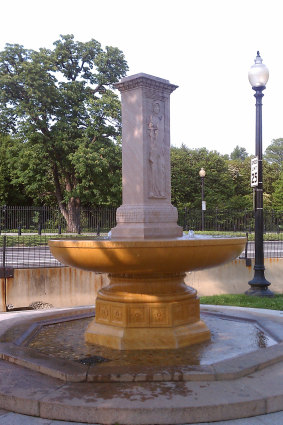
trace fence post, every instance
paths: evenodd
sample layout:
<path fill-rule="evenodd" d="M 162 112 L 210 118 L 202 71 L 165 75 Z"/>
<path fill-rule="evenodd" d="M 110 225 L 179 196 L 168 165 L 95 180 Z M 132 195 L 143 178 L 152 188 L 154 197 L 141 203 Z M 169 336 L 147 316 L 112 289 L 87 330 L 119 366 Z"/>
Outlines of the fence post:
<path fill-rule="evenodd" d="M 20 226 L 19 224 L 18 231 L 18 236 L 21 236 L 22 232 L 21 224 Z"/>
<path fill-rule="evenodd" d="M 42 231 L 42 227 L 41 223 L 39 223 L 38 228 L 38 235 L 41 235 Z"/>
<path fill-rule="evenodd" d="M 6 238 L 7 238 L 5 234 L 3 237 L 3 251 L 2 262 L 2 266 L 5 272 L 6 258 Z"/>
<path fill-rule="evenodd" d="M 58 228 L 58 234 L 61 234 L 61 225 L 59 225 Z"/>
<path fill-rule="evenodd" d="M 248 232 L 246 232 L 247 242 L 246 240 L 245 251 L 245 255 L 246 267 L 252 266 L 251 265 L 251 258 L 249 258 L 247 257 L 248 245 Z"/>

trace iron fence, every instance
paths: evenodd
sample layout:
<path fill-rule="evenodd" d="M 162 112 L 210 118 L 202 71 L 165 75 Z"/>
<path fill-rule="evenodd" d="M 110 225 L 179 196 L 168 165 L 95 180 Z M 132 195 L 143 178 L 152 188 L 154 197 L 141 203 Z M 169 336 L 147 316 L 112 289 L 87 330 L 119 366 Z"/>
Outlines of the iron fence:
<path fill-rule="evenodd" d="M 5 206 L 0 206 L 0 233 L 36 233 L 40 234 L 45 233 L 67 233 L 67 224 L 65 219 L 58 208 L 46 206 L 41 207 L 27 206 Z M 254 232 L 254 212 L 251 210 L 224 210 L 212 209 L 204 212 L 204 225 L 205 231 Z M 79 216 L 79 224 L 77 229 L 77 233 L 94 233 L 107 232 L 116 225 L 116 207 L 96 207 L 94 208 L 81 208 Z M 186 230 L 192 230 L 197 231 L 201 230 L 202 222 L 202 215 L 200 210 L 186 208 L 182 209 L 178 209 L 179 224 Z M 279 233 L 283 231 L 283 211 L 273 210 L 265 210 L 264 215 L 264 230 L 267 232 L 275 232 Z"/>
<path fill-rule="evenodd" d="M 255 223 L 254 218 L 254 210 L 222 210 L 214 209 L 204 211 L 204 227 L 205 231 L 218 231 L 241 232 L 253 232 Z M 201 230 L 202 224 L 202 212 L 199 210 L 185 208 L 178 211 L 179 223 L 183 228 L 185 230 L 192 230 L 196 231 Z M 283 231 L 283 211 L 273 210 L 264 210 L 264 232 L 274 232 L 279 233 Z"/>
<path fill-rule="evenodd" d="M 20 235 L 23 233 L 36 233 L 40 235 L 43 233 L 57 233 L 59 234 L 68 232 L 66 221 L 59 209 L 55 207 L 45 206 L 41 207 L 27 206 L 5 206 L 0 206 L 0 233 L 16 233 Z M 97 233 L 110 230 L 116 223 L 116 207 L 97 207 L 91 209 L 81 208 L 79 215 L 79 224 L 77 228 L 77 233 L 95 232 Z"/>
<path fill-rule="evenodd" d="M 8 276 L 12 269 L 19 268 L 56 267 L 61 267 L 62 265 L 52 255 L 48 246 L 48 238 L 45 236 L 7 236 L 5 235 L 0 237 L 0 251 L 1 273 L 4 277 Z"/>
<path fill-rule="evenodd" d="M 17 268 L 50 267 L 63 267 L 51 254 L 48 245 L 48 240 L 53 237 L 69 237 L 65 233 L 66 225 L 56 209 L 49 207 L 0 207 L 0 217 L 2 225 L 0 239 L 0 276 L 7 276 L 10 270 Z M 205 212 L 205 232 L 213 232 L 221 234 L 226 232 L 246 236 L 248 240 L 245 251 L 241 254 L 240 258 L 254 258 L 254 217 L 252 211 L 223 211 L 216 210 Z M 101 234 L 104 238 L 111 228 L 116 225 L 116 208 L 81 209 L 81 228 L 79 233 L 84 233 L 83 236 L 71 234 L 71 238 L 82 237 L 97 238 Z M 265 211 L 264 256 L 272 258 L 283 258 L 283 246 L 282 211 Z M 192 230 L 196 232 L 201 228 L 201 211 L 185 209 L 179 211 L 179 223 L 185 231 Z M 42 235 L 43 231 L 47 234 Z"/>

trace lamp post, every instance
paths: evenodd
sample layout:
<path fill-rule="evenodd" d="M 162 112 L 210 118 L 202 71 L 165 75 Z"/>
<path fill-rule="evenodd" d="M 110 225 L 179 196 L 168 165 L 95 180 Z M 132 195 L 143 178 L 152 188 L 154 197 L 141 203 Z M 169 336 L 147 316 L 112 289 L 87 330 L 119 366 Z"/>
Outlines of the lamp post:
<path fill-rule="evenodd" d="M 263 231 L 263 193 L 262 158 L 262 105 L 263 91 L 268 80 L 269 76 L 269 72 L 266 66 L 262 63 L 262 59 L 258 51 L 257 54 L 254 65 L 250 68 L 248 76 L 252 88 L 255 92 L 256 104 L 256 127 L 255 150 L 255 154 L 256 158 L 254 160 L 256 164 L 257 173 L 254 174 L 252 182 L 252 186 L 254 187 L 255 211 L 255 253 L 254 276 L 252 280 L 248 282 L 251 288 L 246 293 L 247 295 L 262 296 L 266 296 L 270 297 L 274 295 L 267 287 L 271 284 L 265 278 L 264 269 L 265 271 L 264 262 Z"/>
<path fill-rule="evenodd" d="M 206 173 L 204 169 L 202 167 L 201 170 L 199 172 L 199 176 L 201 177 L 202 193 L 202 231 L 204 231 L 204 212 L 206 209 L 206 204 L 204 200 L 204 180 Z"/>

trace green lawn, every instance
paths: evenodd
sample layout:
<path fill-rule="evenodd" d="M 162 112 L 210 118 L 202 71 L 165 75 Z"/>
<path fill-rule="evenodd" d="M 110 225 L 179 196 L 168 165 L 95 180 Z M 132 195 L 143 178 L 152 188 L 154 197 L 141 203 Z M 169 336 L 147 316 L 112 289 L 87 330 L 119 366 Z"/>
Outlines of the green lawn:
<path fill-rule="evenodd" d="M 200 298 L 200 303 L 203 304 L 219 305 L 244 307 L 257 308 L 277 310 L 283 310 L 283 294 L 276 294 L 273 298 L 263 297 L 259 297 L 249 296 L 242 294 L 223 294 L 225 295 L 204 296 Z"/>

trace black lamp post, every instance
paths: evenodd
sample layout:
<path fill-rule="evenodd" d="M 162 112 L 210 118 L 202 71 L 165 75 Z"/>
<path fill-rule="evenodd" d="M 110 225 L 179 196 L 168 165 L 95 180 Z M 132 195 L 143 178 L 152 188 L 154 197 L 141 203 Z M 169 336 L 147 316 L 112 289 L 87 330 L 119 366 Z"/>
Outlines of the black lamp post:
<path fill-rule="evenodd" d="M 255 92 L 256 104 L 256 129 L 255 152 L 256 157 L 253 163 L 256 164 L 252 181 L 252 185 L 254 188 L 255 210 L 255 253 L 254 278 L 249 282 L 250 288 L 246 293 L 247 295 L 262 296 L 266 296 L 270 297 L 274 295 L 267 287 L 271 284 L 265 278 L 264 269 L 265 271 L 264 262 L 263 231 L 263 187 L 262 164 L 262 105 L 263 91 L 268 80 L 269 76 L 269 72 L 266 66 L 262 62 L 259 52 L 257 52 L 255 63 L 250 69 L 248 76 L 252 88 Z"/>
<path fill-rule="evenodd" d="M 206 205 L 204 199 L 204 180 L 206 173 L 204 169 L 202 167 L 201 170 L 199 172 L 199 176 L 201 177 L 202 195 L 202 231 L 204 231 L 204 212 L 206 209 Z"/>

